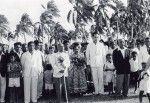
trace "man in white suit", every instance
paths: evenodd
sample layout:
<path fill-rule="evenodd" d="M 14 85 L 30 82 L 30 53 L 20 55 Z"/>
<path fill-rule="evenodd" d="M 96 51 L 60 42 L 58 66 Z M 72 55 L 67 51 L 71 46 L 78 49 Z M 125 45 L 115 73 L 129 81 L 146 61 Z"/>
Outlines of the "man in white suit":
<path fill-rule="evenodd" d="M 37 89 L 38 81 L 38 77 L 41 72 L 42 64 L 41 56 L 39 55 L 38 54 L 35 50 L 35 48 L 34 41 L 33 43 L 32 41 L 28 43 L 28 50 L 30 50 L 26 52 L 22 55 L 21 60 L 22 65 L 23 69 L 24 85 L 24 97 L 25 103 L 30 103 L 30 99 L 31 97 L 31 101 L 34 103 L 38 102 L 37 101 Z"/>
<path fill-rule="evenodd" d="M 103 69 L 105 54 L 105 49 L 103 44 L 99 42 L 99 36 L 97 32 L 98 31 L 93 31 L 91 35 L 92 35 L 93 42 L 92 42 L 87 46 L 86 53 L 87 62 L 88 68 L 91 68 L 92 75 L 94 84 L 95 91 L 94 94 L 103 94 L 104 92 L 103 76 Z"/>

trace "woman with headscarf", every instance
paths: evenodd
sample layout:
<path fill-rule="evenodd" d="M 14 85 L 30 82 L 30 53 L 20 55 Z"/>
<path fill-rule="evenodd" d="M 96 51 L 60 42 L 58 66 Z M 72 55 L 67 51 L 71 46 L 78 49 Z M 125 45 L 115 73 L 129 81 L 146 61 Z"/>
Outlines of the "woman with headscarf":
<path fill-rule="evenodd" d="M 69 71 L 68 85 L 69 93 L 73 94 L 77 94 L 77 95 L 85 93 L 87 89 L 87 85 L 85 73 L 85 69 L 84 71 L 86 64 L 85 66 L 86 61 L 85 63 L 84 53 L 83 55 L 80 51 L 80 47 L 81 48 L 79 43 L 76 42 L 72 44 L 71 47 L 73 49 L 73 53 L 70 57 L 71 64 L 68 73 Z"/>

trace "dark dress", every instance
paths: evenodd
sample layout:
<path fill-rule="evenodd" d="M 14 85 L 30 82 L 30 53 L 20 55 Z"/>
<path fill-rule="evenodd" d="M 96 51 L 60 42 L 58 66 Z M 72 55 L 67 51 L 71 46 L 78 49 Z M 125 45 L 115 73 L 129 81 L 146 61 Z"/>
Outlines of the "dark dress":
<path fill-rule="evenodd" d="M 87 68 L 84 66 L 86 66 L 85 61 L 84 54 L 78 53 L 80 54 L 72 54 L 71 57 L 70 55 L 71 65 L 68 72 L 69 72 L 68 83 L 68 87 L 69 93 L 73 94 L 80 93 L 85 93 L 87 90 L 87 83 L 85 74 L 85 70 L 83 69 Z"/>

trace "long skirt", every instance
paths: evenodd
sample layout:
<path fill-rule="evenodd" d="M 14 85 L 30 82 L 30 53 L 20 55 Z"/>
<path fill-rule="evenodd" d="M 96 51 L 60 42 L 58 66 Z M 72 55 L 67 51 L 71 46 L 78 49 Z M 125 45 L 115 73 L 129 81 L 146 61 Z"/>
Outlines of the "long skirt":
<path fill-rule="evenodd" d="M 87 83 L 85 73 L 84 67 L 82 66 L 78 67 L 80 66 L 76 67 L 78 66 L 73 66 L 69 68 L 69 72 L 68 83 L 68 87 L 69 93 L 73 94 L 80 93 L 85 93 L 87 90 Z"/>

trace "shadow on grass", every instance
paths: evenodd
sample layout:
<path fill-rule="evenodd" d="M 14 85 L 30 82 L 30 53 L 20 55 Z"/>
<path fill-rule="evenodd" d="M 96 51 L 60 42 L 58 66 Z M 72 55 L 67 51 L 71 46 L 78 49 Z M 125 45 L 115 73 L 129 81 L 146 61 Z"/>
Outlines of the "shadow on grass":
<path fill-rule="evenodd" d="M 81 102 L 100 102 L 113 101 L 120 100 L 131 99 L 138 98 L 138 95 L 130 96 L 125 98 L 121 97 L 117 97 L 117 98 L 112 96 L 104 95 L 95 95 L 97 96 L 93 95 L 89 95 L 91 96 L 86 96 L 75 98 L 71 97 L 69 101 L 72 102 L 78 103 Z"/>

